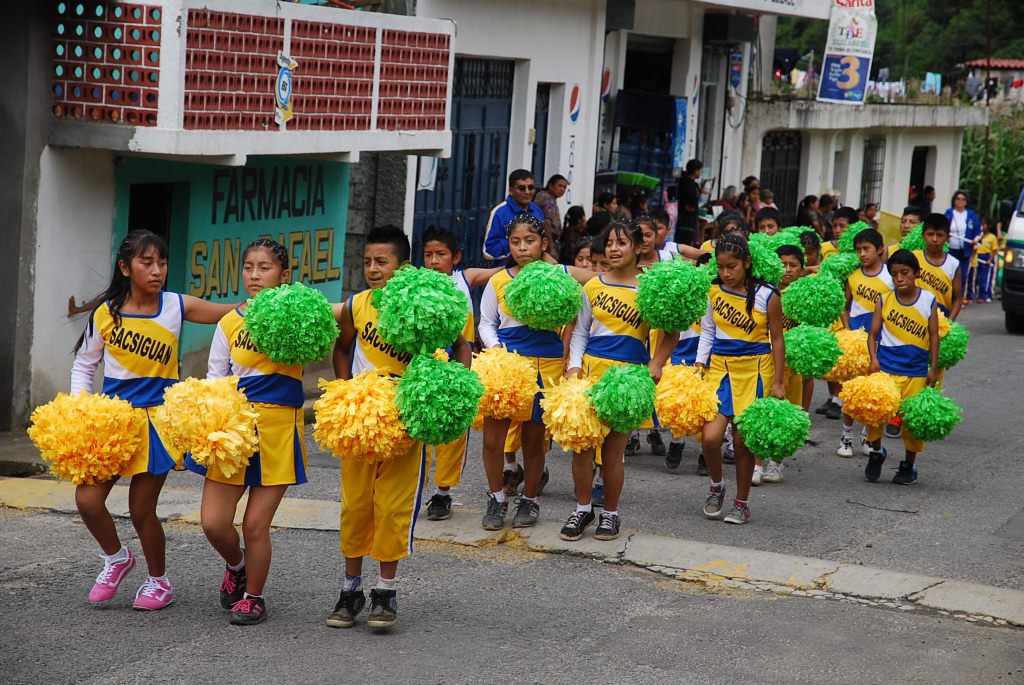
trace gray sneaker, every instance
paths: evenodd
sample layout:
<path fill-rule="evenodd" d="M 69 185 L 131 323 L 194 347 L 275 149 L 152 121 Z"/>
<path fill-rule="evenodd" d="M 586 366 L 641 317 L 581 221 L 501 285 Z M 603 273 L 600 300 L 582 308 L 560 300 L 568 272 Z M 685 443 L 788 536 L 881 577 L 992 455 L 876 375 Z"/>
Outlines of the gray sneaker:
<path fill-rule="evenodd" d="M 516 509 L 513 521 L 513 528 L 522 528 L 534 526 L 538 522 L 540 508 L 538 503 L 523 497 L 516 499 Z"/>
<path fill-rule="evenodd" d="M 712 488 L 705 501 L 703 512 L 707 518 L 718 518 L 721 514 L 724 503 L 726 488 L 723 486 L 719 491 Z"/>
<path fill-rule="evenodd" d="M 725 516 L 724 521 L 727 523 L 741 525 L 747 523 L 750 519 L 750 512 L 748 506 L 735 503 L 730 512 Z"/>
<path fill-rule="evenodd" d="M 783 464 L 775 461 L 770 461 L 764 471 L 763 482 L 768 483 L 783 483 Z"/>
<path fill-rule="evenodd" d="M 508 502 L 498 502 L 494 496 L 489 494 L 488 496 L 487 509 L 482 519 L 482 527 L 486 530 L 494 531 L 501 530 L 504 526 L 504 521 L 508 508 Z"/>

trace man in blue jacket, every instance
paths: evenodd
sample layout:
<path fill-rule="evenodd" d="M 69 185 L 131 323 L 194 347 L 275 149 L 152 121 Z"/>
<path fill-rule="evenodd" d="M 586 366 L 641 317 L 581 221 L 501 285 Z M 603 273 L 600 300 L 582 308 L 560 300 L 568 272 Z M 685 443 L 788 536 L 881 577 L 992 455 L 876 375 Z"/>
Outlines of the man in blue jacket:
<path fill-rule="evenodd" d="M 543 212 L 533 201 L 536 187 L 532 173 L 524 169 L 517 169 L 510 174 L 508 179 L 509 193 L 505 200 L 492 209 L 485 230 L 483 253 L 484 258 L 490 260 L 503 260 L 510 254 L 506 232 L 510 222 L 519 213 L 529 213 L 542 222 L 546 219 Z"/>

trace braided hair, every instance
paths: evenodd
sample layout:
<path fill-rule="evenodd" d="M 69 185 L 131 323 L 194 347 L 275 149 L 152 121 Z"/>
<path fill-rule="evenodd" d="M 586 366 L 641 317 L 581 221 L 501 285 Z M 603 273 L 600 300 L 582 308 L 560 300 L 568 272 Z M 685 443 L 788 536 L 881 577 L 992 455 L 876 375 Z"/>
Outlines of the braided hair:
<path fill-rule="evenodd" d="M 274 258 L 281 266 L 283 270 L 290 270 L 290 259 L 288 251 L 285 247 L 276 241 L 268 238 L 258 238 L 249 243 L 244 250 L 242 257 L 243 264 L 250 250 L 255 249 L 266 249 L 271 252 Z"/>
<path fill-rule="evenodd" d="M 719 238 L 715 246 L 715 256 L 727 254 L 734 256 L 743 263 L 751 259 L 751 253 L 747 239 L 738 233 L 731 233 Z M 752 265 L 745 267 L 745 276 L 744 287 L 746 291 L 746 312 L 749 317 L 752 313 L 757 288 L 765 283 L 753 275 Z M 721 284 L 720 278 L 716 277 L 713 281 L 717 284 Z"/>

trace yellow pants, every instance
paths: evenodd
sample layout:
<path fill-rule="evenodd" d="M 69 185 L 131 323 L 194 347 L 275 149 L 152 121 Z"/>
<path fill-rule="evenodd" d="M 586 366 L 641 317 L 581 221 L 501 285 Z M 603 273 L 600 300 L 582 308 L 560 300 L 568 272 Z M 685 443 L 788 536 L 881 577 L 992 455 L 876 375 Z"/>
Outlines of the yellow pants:
<path fill-rule="evenodd" d="M 447 489 L 458 486 L 461 480 L 461 476 L 466 462 L 468 437 L 468 431 L 454 442 L 444 445 L 440 445 L 427 448 L 427 460 L 425 472 L 429 476 L 432 460 L 435 468 L 435 485 L 440 488 Z"/>
<path fill-rule="evenodd" d="M 342 511 L 340 521 L 341 542 L 340 549 L 346 558 L 369 556 L 380 562 L 399 561 L 412 552 L 415 522 L 420 506 L 426 463 L 426 451 L 422 443 L 417 442 L 403 454 L 383 462 L 369 462 L 353 458 L 342 458 L 341 463 L 341 499 Z"/>
<path fill-rule="evenodd" d="M 774 361 L 771 353 L 758 355 L 740 356 L 726 356 L 712 354 L 709 367 L 705 376 L 717 391 L 720 402 L 719 414 L 729 417 L 738 416 L 757 399 L 769 395 L 775 376 Z"/>
<path fill-rule="evenodd" d="M 803 393 L 804 379 L 803 375 L 794 373 L 787 367 L 785 374 L 785 391 L 787 401 L 799 407 L 803 408 Z"/>
<path fill-rule="evenodd" d="M 900 390 L 903 399 L 916 395 L 926 386 L 926 377 L 913 377 L 890 375 Z M 925 443 L 912 437 L 904 425 L 902 437 L 906 451 L 921 453 L 924 449 Z M 884 431 L 884 425 L 875 427 L 868 427 L 868 440 L 872 441 L 882 438 Z"/>
<path fill-rule="evenodd" d="M 515 453 L 522 447 L 522 425 L 520 421 L 511 421 L 505 440 L 504 449 L 504 453 Z"/>

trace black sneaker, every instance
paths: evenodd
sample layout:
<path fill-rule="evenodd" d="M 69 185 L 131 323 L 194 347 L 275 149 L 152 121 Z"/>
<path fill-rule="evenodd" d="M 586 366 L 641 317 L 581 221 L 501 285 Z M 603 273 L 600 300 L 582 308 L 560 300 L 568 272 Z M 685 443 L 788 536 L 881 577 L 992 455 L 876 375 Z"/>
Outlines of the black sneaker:
<path fill-rule="evenodd" d="M 829 402 L 829 406 L 825 413 L 826 418 L 835 420 L 841 418 L 842 414 L 842 410 L 841 406 L 837 403 L 830 400 Z"/>
<path fill-rule="evenodd" d="M 595 517 L 593 511 L 586 512 L 577 510 L 570 515 L 560 532 L 560 539 L 568 541 L 576 541 L 582 538 L 587 527 L 594 523 Z"/>
<path fill-rule="evenodd" d="M 230 623 L 234 625 L 254 625 L 260 623 L 266 619 L 267 615 L 265 600 L 261 597 L 243 597 L 231 607 L 231 616 Z"/>
<path fill-rule="evenodd" d="M 362 610 L 366 603 L 366 598 L 364 593 L 361 591 L 342 591 L 334 610 L 326 620 L 326 624 L 331 627 L 340 628 L 351 628 L 355 623 L 356 617 Z"/>
<path fill-rule="evenodd" d="M 684 442 L 670 441 L 667 452 L 665 459 L 665 466 L 669 469 L 675 470 L 680 464 L 682 460 L 684 447 Z"/>
<path fill-rule="evenodd" d="M 698 455 L 697 470 L 697 476 L 709 476 L 709 471 L 707 463 L 703 454 L 702 453 Z"/>
<path fill-rule="evenodd" d="M 372 629 L 381 630 L 388 630 L 395 624 L 397 617 L 397 594 L 395 590 L 383 590 L 375 588 L 370 591 L 371 608 L 367 620 L 367 626 Z"/>
<path fill-rule="evenodd" d="M 489 494 L 488 496 L 487 509 L 482 519 L 482 527 L 486 530 L 494 531 L 501 530 L 504 526 L 504 521 L 508 508 L 508 502 L 498 502 L 494 496 Z"/>
<path fill-rule="evenodd" d="M 540 508 L 538 503 L 525 497 L 517 498 L 516 507 L 516 511 L 513 518 L 513 528 L 533 527 L 538 521 Z"/>
<path fill-rule="evenodd" d="M 634 456 L 639 453 L 640 447 L 640 439 L 638 430 L 631 433 L 625 448 L 625 456 Z"/>
<path fill-rule="evenodd" d="M 539 483 L 537 495 L 540 496 L 543 492 L 550 479 L 550 475 L 547 467 L 545 466 Z"/>
<path fill-rule="evenodd" d="M 908 464 L 906 461 L 901 461 L 898 467 L 898 469 L 892 481 L 894 484 L 911 485 L 915 483 L 918 477 L 918 473 L 916 466 Z"/>
<path fill-rule="evenodd" d="M 446 520 L 452 517 L 452 499 L 450 495 L 444 495 L 440 493 L 435 493 L 428 502 L 427 509 L 427 520 L 435 521 Z"/>
<path fill-rule="evenodd" d="M 615 539 L 619 536 L 620 522 L 620 517 L 616 514 L 610 514 L 602 512 L 599 523 L 594 535 L 595 539 L 606 541 Z"/>
<path fill-rule="evenodd" d="M 666 455 L 666 446 L 660 430 L 656 429 L 652 429 L 648 431 L 647 440 L 651 448 L 651 452 L 656 455 L 661 456 Z"/>
<path fill-rule="evenodd" d="M 829 398 L 826 398 L 825 402 L 817 408 L 815 409 L 815 413 L 819 415 L 825 415 L 829 408 L 832 403 L 830 396 Z"/>
<path fill-rule="evenodd" d="M 503 473 L 503 490 L 508 497 L 512 497 L 516 495 L 525 478 L 525 473 L 523 467 L 518 465 L 515 470 L 505 470 Z"/>
<path fill-rule="evenodd" d="M 242 599 L 246 589 L 247 578 L 244 565 L 240 570 L 234 571 L 226 567 L 225 573 L 220 590 L 220 602 L 222 607 L 226 609 L 231 609 L 235 603 Z"/>
<path fill-rule="evenodd" d="M 879 478 L 881 474 L 882 466 L 887 456 L 887 451 L 885 447 L 880 450 L 871 450 L 868 457 L 868 462 L 864 470 L 865 478 L 870 482 L 876 482 Z"/>

